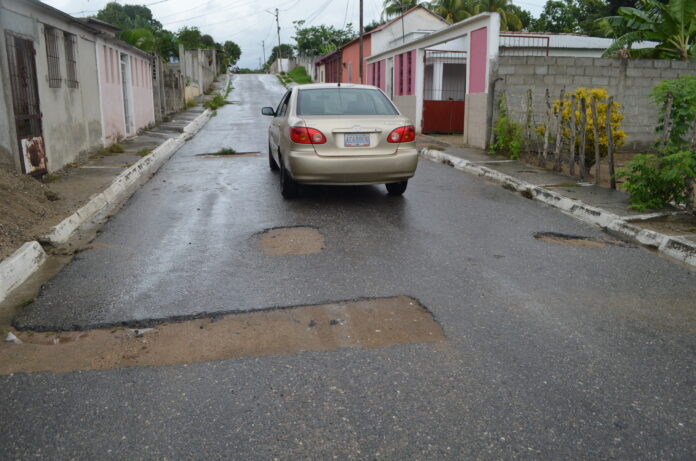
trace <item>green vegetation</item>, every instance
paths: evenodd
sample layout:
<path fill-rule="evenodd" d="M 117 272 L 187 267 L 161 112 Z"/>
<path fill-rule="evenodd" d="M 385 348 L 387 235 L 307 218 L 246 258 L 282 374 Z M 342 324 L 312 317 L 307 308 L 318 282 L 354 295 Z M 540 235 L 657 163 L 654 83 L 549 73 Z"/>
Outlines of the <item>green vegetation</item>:
<path fill-rule="evenodd" d="M 190 98 L 186 100 L 185 105 L 185 109 L 188 109 L 196 106 L 197 104 L 197 103 L 194 98 Z"/>
<path fill-rule="evenodd" d="M 223 148 L 216 152 L 214 155 L 233 155 L 237 154 L 236 150 L 232 148 L 228 147 L 224 148 Z"/>
<path fill-rule="evenodd" d="M 353 30 L 351 23 L 346 24 L 345 28 L 341 29 L 337 29 L 332 26 L 327 26 L 323 25 L 310 27 L 303 27 L 306 21 L 300 20 L 298 21 L 293 21 L 295 28 L 295 34 L 296 48 L 299 53 L 311 56 L 319 56 L 327 54 L 354 39 L 357 35 Z"/>
<path fill-rule="evenodd" d="M 152 149 L 144 148 L 137 152 L 136 155 L 143 157 L 149 155 L 152 151 Z"/>
<path fill-rule="evenodd" d="M 216 94 L 213 98 L 207 101 L 203 104 L 205 108 L 209 109 L 213 111 L 227 104 L 227 103 L 221 94 Z"/>
<path fill-rule="evenodd" d="M 671 114 L 671 128 L 666 142 L 658 141 L 659 150 L 657 154 L 637 154 L 630 163 L 617 172 L 617 177 L 626 179 L 623 187 L 631 196 L 631 208 L 642 211 L 648 208 L 661 208 L 672 202 L 679 204 L 687 204 L 696 178 L 696 133 L 692 139 L 687 139 L 689 131 L 696 126 L 696 76 L 683 76 L 682 78 L 660 82 L 652 91 L 651 97 L 660 109 L 660 117 L 657 132 L 664 141 L 665 118 L 667 118 L 665 102 L 668 93 L 672 94 L 673 100 Z"/>
<path fill-rule="evenodd" d="M 496 123 L 493 128 L 494 134 L 494 142 L 491 146 L 491 153 L 496 154 L 505 155 L 512 159 L 518 159 L 523 145 L 522 128 L 516 123 L 509 118 L 507 106 L 505 102 L 505 95 L 503 92 L 499 100 L 499 115 Z"/>
<path fill-rule="evenodd" d="M 605 53 L 606 57 L 617 53 L 633 57 L 665 59 L 674 59 L 687 61 L 696 59 L 696 2 L 692 0 L 671 0 L 667 1 L 651 0 L 636 0 L 636 8 L 622 7 L 618 9 L 618 16 L 613 16 L 606 18 L 606 23 L 611 32 L 617 36 L 614 42 Z M 633 43 L 646 40 L 660 42 L 655 48 L 631 49 Z"/>
<path fill-rule="evenodd" d="M 291 80 L 299 84 L 311 83 L 312 81 L 311 77 L 306 73 L 306 69 L 302 66 L 298 66 L 287 73 L 287 77 Z"/>

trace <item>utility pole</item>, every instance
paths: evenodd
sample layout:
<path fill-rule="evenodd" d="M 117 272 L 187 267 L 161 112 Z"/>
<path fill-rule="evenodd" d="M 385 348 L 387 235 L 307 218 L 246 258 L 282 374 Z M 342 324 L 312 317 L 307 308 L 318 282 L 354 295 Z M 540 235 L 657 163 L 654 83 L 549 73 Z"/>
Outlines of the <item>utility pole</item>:
<path fill-rule="evenodd" d="M 277 57 L 279 65 L 279 72 L 282 72 L 282 57 L 280 37 L 279 15 L 279 11 L 278 8 L 275 8 L 275 13 L 273 13 L 267 10 L 265 11 L 270 14 L 275 16 L 277 27 L 278 49 Z"/>
<path fill-rule="evenodd" d="M 263 58 L 263 63 L 267 62 L 266 61 L 265 54 L 265 41 L 262 41 Z"/>
<path fill-rule="evenodd" d="M 360 15 L 359 20 L 359 31 L 360 35 L 359 42 L 359 74 L 360 84 L 363 84 L 363 37 L 364 33 L 363 22 L 363 0 L 360 0 L 359 5 L 359 10 Z"/>

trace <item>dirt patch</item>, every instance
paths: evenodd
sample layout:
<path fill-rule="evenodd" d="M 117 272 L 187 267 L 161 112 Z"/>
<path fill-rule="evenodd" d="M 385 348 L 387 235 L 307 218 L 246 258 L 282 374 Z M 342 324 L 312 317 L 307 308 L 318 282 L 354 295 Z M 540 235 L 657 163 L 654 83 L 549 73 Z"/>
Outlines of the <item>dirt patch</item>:
<path fill-rule="evenodd" d="M 222 158 L 227 157 L 225 158 L 246 157 L 255 157 L 261 154 L 258 152 L 237 152 L 233 153 L 226 154 L 216 153 L 211 153 L 197 154 L 196 157 L 205 158 Z"/>
<path fill-rule="evenodd" d="M 669 235 L 681 235 L 696 234 L 696 215 L 687 214 L 689 215 L 683 215 L 669 216 L 646 220 L 642 220 L 630 221 L 630 223 L 638 226 L 644 228 Z"/>
<path fill-rule="evenodd" d="M 570 246 L 594 248 L 602 248 L 610 246 L 616 246 L 629 248 L 633 248 L 636 246 L 629 243 L 618 240 L 607 238 L 599 238 L 579 236 L 565 234 L 552 232 L 540 232 L 533 235 L 535 239 L 550 243 L 561 245 Z"/>
<path fill-rule="evenodd" d="M 24 243 L 35 239 L 60 221 L 61 213 L 55 203 L 60 200 L 60 196 L 48 186 L 31 177 L 19 174 L 0 168 L 0 261 L 18 249 Z"/>
<path fill-rule="evenodd" d="M 402 297 L 384 298 L 229 315 L 210 319 L 199 319 L 175 323 L 165 323 L 152 328 L 138 330 L 121 328 L 70 332 L 50 332 L 12 331 L 22 344 L 0 342 L 0 374 L 23 372 L 29 373 L 45 371 L 61 373 L 79 370 L 99 370 L 135 366 L 150 366 L 171 365 L 252 356 L 286 355 L 304 351 L 329 351 L 341 348 L 381 348 L 400 344 L 440 342 L 445 338 L 442 329 L 429 312 L 414 298 Z"/>
<path fill-rule="evenodd" d="M 325 239 L 323 235 L 316 229 L 309 227 L 288 227 L 280 228 L 270 229 L 261 234 L 259 240 L 259 246 L 264 253 L 274 256 L 305 255 L 318 253 L 324 249 Z"/>

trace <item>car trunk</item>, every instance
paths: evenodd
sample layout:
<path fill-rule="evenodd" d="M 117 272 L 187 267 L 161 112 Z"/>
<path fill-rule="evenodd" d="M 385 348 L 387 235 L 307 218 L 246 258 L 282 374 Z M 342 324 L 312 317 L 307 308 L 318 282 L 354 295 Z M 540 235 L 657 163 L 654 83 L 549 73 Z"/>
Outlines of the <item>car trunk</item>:
<path fill-rule="evenodd" d="M 326 144 L 314 144 L 314 149 L 319 156 L 366 156 L 395 154 L 398 148 L 399 143 L 389 143 L 387 139 L 389 134 L 396 128 L 402 126 L 406 123 L 401 116 L 359 116 L 361 122 L 355 123 L 357 116 L 304 116 L 303 119 L 306 127 L 316 129 L 322 132 L 326 138 Z"/>

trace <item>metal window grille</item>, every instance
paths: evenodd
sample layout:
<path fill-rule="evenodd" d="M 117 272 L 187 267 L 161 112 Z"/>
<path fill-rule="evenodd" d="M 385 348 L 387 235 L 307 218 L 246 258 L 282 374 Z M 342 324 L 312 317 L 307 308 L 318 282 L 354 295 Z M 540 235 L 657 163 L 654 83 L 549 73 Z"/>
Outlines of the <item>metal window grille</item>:
<path fill-rule="evenodd" d="M 409 51 L 407 54 L 407 82 L 406 91 L 409 95 L 413 94 L 412 87 L 412 55 L 413 51 Z"/>
<path fill-rule="evenodd" d="M 528 35 L 500 34 L 500 56 L 549 56 L 550 37 L 546 36 Z"/>
<path fill-rule="evenodd" d="M 399 53 L 398 57 L 399 69 L 399 80 L 398 95 L 403 95 L 404 93 L 404 72 L 403 59 L 404 55 Z"/>
<path fill-rule="evenodd" d="M 67 74 L 66 83 L 69 88 L 78 88 L 79 84 L 77 77 L 76 45 L 76 35 L 65 32 L 63 33 L 64 39 Z"/>
<path fill-rule="evenodd" d="M 49 87 L 54 88 L 60 88 L 62 79 L 61 76 L 60 67 L 59 38 L 58 31 L 54 28 L 46 25 L 44 29 L 45 37 L 48 69 Z"/>

